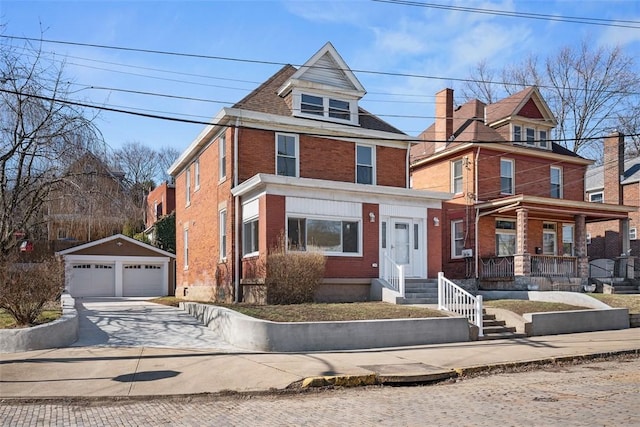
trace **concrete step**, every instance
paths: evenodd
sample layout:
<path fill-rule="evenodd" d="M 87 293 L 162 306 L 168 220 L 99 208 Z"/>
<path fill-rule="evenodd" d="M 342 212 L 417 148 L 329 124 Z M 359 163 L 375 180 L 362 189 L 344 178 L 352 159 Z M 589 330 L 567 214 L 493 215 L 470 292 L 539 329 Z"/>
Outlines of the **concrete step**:
<path fill-rule="evenodd" d="M 437 305 L 438 303 L 438 299 L 436 298 L 410 298 L 404 297 L 406 298 L 397 298 L 396 300 L 396 304 L 433 304 Z"/>
<path fill-rule="evenodd" d="M 483 332 L 486 334 L 490 334 L 515 333 L 517 328 L 513 327 L 501 326 L 487 326 L 483 324 Z"/>
<path fill-rule="evenodd" d="M 506 327 L 506 322 L 501 320 L 489 320 L 483 319 L 483 328 L 492 327 Z"/>
<path fill-rule="evenodd" d="M 483 340 L 481 341 L 487 340 L 510 339 L 521 338 L 525 338 L 526 336 L 525 334 L 521 333 L 512 333 L 508 332 L 500 333 L 486 333 L 485 331 L 484 336 L 478 338 L 478 340 Z"/>
<path fill-rule="evenodd" d="M 631 314 L 629 315 L 630 319 L 630 327 L 635 328 L 640 328 L 640 314 Z"/>
<path fill-rule="evenodd" d="M 405 292 L 405 298 L 436 298 L 437 300 L 438 294 L 439 293 L 435 292 Z"/>
<path fill-rule="evenodd" d="M 437 285 L 433 285 L 424 283 L 414 283 L 408 284 L 410 283 L 405 283 L 405 290 L 420 289 L 432 289 L 437 291 Z"/>

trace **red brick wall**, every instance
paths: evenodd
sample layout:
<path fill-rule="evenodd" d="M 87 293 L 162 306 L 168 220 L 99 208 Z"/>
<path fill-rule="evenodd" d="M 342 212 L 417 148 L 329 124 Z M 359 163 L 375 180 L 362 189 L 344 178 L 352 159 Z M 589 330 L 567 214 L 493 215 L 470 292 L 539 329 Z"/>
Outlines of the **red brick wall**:
<path fill-rule="evenodd" d="M 518 111 L 517 115 L 524 117 L 535 119 L 545 119 L 536 105 L 533 99 L 529 99 L 525 105 Z"/>
<path fill-rule="evenodd" d="M 159 185 L 150 192 L 147 197 L 146 222 L 146 226 L 147 228 L 154 224 L 157 220 L 155 208 L 156 203 L 162 207 L 161 215 L 165 215 L 169 214 L 175 210 L 175 189 L 172 184 L 170 187 L 166 182 Z"/>
<path fill-rule="evenodd" d="M 355 182 L 355 143 L 303 135 L 299 135 L 300 162 L 299 160 L 300 177 L 349 182 Z M 239 154 L 241 161 L 239 169 L 240 183 L 259 173 L 275 174 L 275 132 L 251 129 L 240 129 Z M 382 185 L 402 187 L 406 187 L 406 171 L 405 167 L 406 149 L 384 147 L 376 147 L 377 184 Z"/>
<path fill-rule="evenodd" d="M 435 278 L 440 271 L 443 271 L 443 262 L 442 241 L 444 233 L 443 211 L 440 209 L 428 209 L 427 218 L 427 269 L 428 267 L 427 275 L 428 277 Z M 433 219 L 437 217 L 440 222 L 438 226 L 436 226 Z"/>

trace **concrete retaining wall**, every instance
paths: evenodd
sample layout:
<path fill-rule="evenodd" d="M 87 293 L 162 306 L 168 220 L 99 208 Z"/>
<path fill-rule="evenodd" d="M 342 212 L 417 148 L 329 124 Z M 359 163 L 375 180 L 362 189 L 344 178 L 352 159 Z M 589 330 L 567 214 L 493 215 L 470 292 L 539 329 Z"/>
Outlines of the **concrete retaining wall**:
<path fill-rule="evenodd" d="M 601 309 L 574 311 L 568 311 L 537 313 L 525 313 L 523 316 L 526 322 L 525 326 L 525 330 L 528 336 L 537 336 L 610 330 L 623 329 L 629 328 L 629 318 L 628 309 Z"/>
<path fill-rule="evenodd" d="M 609 309 L 610 307 L 606 304 L 585 294 L 574 292 L 550 291 L 479 291 L 478 294 L 482 295 L 485 300 L 513 299 L 563 303 L 571 305 L 596 309 Z"/>
<path fill-rule="evenodd" d="M 249 350 L 286 352 L 344 350 L 392 347 L 469 341 L 469 326 L 465 317 L 450 317 L 419 319 L 401 319 L 343 322 L 273 322 L 256 319 L 222 307 L 181 301 L 180 307 L 198 319 L 221 336 L 232 345 Z"/>
<path fill-rule="evenodd" d="M 68 294 L 61 295 L 61 303 L 63 312 L 60 318 L 52 322 L 28 328 L 8 329 L 0 330 L 0 352 L 5 353 L 11 353 L 51 348 L 66 347 L 78 340 L 78 333 L 79 321 L 77 312 L 75 308 L 75 300 Z"/>

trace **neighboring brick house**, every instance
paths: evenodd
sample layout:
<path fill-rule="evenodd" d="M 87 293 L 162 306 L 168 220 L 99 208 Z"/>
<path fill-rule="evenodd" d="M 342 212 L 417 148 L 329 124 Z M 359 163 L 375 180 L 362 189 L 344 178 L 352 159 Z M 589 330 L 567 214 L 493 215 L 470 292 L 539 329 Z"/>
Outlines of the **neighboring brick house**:
<path fill-rule="evenodd" d="M 640 203 L 640 157 L 635 157 L 625 160 L 624 151 L 624 135 L 615 131 L 604 139 L 603 165 L 588 168 L 585 182 L 586 200 L 596 203 L 602 203 L 626 205 L 638 207 Z M 620 257 L 630 255 L 634 257 L 640 256 L 640 240 L 638 240 L 638 232 L 640 228 L 640 213 L 636 210 L 629 214 L 629 220 L 604 221 L 587 225 L 588 238 L 588 254 L 591 260 L 605 258 L 614 260 Z"/>
<path fill-rule="evenodd" d="M 261 281 L 263 274 L 255 268 L 257 259 L 262 259 L 283 233 L 287 237 L 289 251 L 304 251 L 311 247 L 322 251 L 327 257 L 325 278 L 317 295 L 318 300 L 365 300 L 369 298 L 371 281 L 387 274 L 386 255 L 405 267 L 407 276 L 435 277 L 440 268 L 440 233 L 435 220 L 440 215 L 441 201 L 451 196 L 445 192 L 416 191 L 408 188 L 408 161 L 412 138 L 357 106 L 366 91 L 332 45 L 328 43 L 301 67 L 285 66 L 243 99 L 230 108 L 223 108 L 170 168 L 176 184 L 177 284 L 176 295 L 223 300 L 241 300 L 243 287 L 248 288 Z"/>
<path fill-rule="evenodd" d="M 45 218 L 47 225 L 48 240 L 52 241 L 56 240 L 76 242 L 84 242 L 101 239 L 122 232 L 124 226 L 131 213 L 131 200 L 126 187 L 124 173 L 110 168 L 101 160 L 88 151 L 70 166 L 65 173 L 65 178 L 60 181 L 52 191 Z"/>
<path fill-rule="evenodd" d="M 604 220 L 625 220 L 631 208 L 614 204 L 584 202 L 584 183 L 585 171 L 592 161 L 583 158 L 550 141 L 549 136 L 557 122 L 536 87 L 529 87 L 490 106 L 475 99 L 454 110 L 452 89 L 445 89 L 436 95 L 436 121 L 419 136 L 424 142 L 413 147 L 411 153 L 411 172 L 413 188 L 453 192 L 453 199 L 443 204 L 442 232 L 443 270 L 448 277 L 456 279 L 479 279 L 479 287 L 485 289 L 557 289 L 576 290 L 587 283 L 588 271 L 586 224 Z"/>
<path fill-rule="evenodd" d="M 150 191 L 146 198 L 145 225 L 145 235 L 152 241 L 154 237 L 154 227 L 157 221 L 163 217 L 170 214 L 175 211 L 175 185 L 165 181 Z"/>

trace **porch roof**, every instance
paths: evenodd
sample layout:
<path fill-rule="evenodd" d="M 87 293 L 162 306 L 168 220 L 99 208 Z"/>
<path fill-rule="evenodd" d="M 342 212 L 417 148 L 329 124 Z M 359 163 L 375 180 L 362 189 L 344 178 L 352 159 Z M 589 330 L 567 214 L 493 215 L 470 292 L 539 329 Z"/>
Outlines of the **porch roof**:
<path fill-rule="evenodd" d="M 515 195 L 476 204 L 475 207 L 479 210 L 481 215 L 496 214 L 512 212 L 522 208 L 528 209 L 530 215 L 535 214 L 561 216 L 566 216 L 585 215 L 586 222 L 592 222 L 621 219 L 627 219 L 629 213 L 637 211 L 638 207 L 600 203 L 522 195 Z"/>

